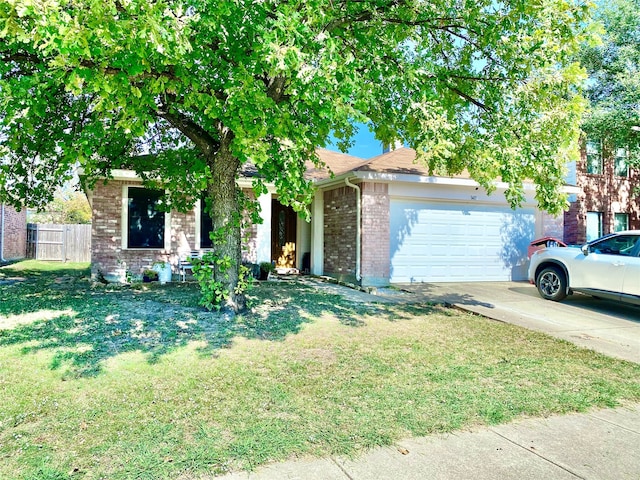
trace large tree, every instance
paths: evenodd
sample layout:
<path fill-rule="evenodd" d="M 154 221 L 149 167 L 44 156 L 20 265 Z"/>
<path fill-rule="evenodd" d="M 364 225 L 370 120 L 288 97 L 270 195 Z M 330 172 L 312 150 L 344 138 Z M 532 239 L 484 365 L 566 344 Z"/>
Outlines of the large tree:
<path fill-rule="evenodd" d="M 90 179 L 109 174 L 110 169 L 127 167 L 166 182 L 172 205 L 185 209 L 204 188 L 208 193 L 217 254 L 231 269 L 214 274 L 231 292 L 226 301 L 228 308 L 242 309 L 243 296 L 235 293 L 240 259 L 240 211 L 245 207 L 235 181 L 244 164 L 251 162 L 259 173 L 255 191 L 261 192 L 266 181 L 275 184 L 281 201 L 302 208 L 309 198 L 310 186 L 303 178 L 306 160 L 317 161 L 315 147 L 324 146 L 332 132 L 346 149 L 356 122 L 369 122 L 381 142 L 400 140 L 414 148 L 435 172 L 457 173 L 465 169 L 490 191 L 496 177 L 510 184 L 506 196 L 513 206 L 523 200 L 523 179 L 535 181 L 539 206 L 558 213 L 566 201 L 559 192 L 566 160 L 574 154 L 582 103 L 575 87 L 582 72 L 568 61 L 582 37 L 589 6 L 577 0 L 296 0 L 3 0 L 0 4 L 0 103 L 2 158 L 0 177 L 2 201 L 38 203 L 46 201 L 54 185 L 67 178 L 70 167 L 79 162 Z"/>
<path fill-rule="evenodd" d="M 594 18 L 602 29 L 601 43 L 585 43 L 580 52 L 580 58 L 589 75 L 585 94 L 590 102 L 590 108 L 584 119 L 583 128 L 587 134 L 596 138 L 606 139 L 614 145 L 625 145 L 638 146 L 640 134 L 635 127 L 640 127 L 640 0 L 609 0 L 599 2 L 594 11 Z M 638 163 L 638 152 L 635 148 L 634 162 Z"/>
<path fill-rule="evenodd" d="M 52 202 L 47 205 L 42 209 L 28 215 L 28 222 L 46 224 L 46 223 L 61 224 L 90 224 L 92 219 L 92 212 L 88 200 L 84 193 L 66 188 L 62 188 L 55 192 Z"/>

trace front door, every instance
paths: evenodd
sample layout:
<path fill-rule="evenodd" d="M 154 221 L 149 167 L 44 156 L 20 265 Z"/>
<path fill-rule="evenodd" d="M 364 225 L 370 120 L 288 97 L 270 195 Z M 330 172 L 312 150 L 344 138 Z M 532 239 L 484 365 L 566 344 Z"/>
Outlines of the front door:
<path fill-rule="evenodd" d="M 279 201 L 274 199 L 272 202 L 272 259 L 275 263 L 277 268 L 296 268 L 296 235 L 297 215 L 293 209 L 289 206 L 282 205 Z"/>

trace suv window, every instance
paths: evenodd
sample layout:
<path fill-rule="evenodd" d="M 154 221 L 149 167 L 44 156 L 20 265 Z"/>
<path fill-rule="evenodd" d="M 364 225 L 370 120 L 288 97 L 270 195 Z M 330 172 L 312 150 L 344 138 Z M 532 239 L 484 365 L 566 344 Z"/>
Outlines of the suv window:
<path fill-rule="evenodd" d="M 590 245 L 589 250 L 595 253 L 615 255 L 624 255 L 628 256 L 637 254 L 634 250 L 640 236 L 634 235 L 619 235 L 615 236 L 612 236 Z"/>

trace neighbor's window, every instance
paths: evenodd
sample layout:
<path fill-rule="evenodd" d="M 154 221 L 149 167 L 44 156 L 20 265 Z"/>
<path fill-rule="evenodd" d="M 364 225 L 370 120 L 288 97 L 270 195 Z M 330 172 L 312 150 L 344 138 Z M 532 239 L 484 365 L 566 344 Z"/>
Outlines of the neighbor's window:
<path fill-rule="evenodd" d="M 619 232 L 617 231 L 622 231 L 629 230 L 629 214 L 625 213 L 615 213 L 614 218 L 614 231 Z"/>
<path fill-rule="evenodd" d="M 615 156 L 614 160 L 615 162 L 614 167 L 615 175 L 621 177 L 628 177 L 629 173 L 628 160 L 628 149 L 625 147 L 617 147 L 615 150 Z"/>
<path fill-rule="evenodd" d="M 587 173 L 592 174 L 602 174 L 603 170 L 603 165 L 601 143 L 600 141 L 588 141 L 586 145 L 586 164 Z"/>
<path fill-rule="evenodd" d="M 163 193 L 162 191 L 136 187 L 128 187 L 127 238 L 127 248 L 165 248 L 165 212 L 161 211 L 159 207 L 161 204 Z"/>
<path fill-rule="evenodd" d="M 209 234 L 213 230 L 213 226 L 211 216 L 206 206 L 205 196 L 203 195 L 200 201 L 200 210 L 199 214 L 200 228 L 199 236 L 200 242 L 200 248 L 212 248 L 213 244 Z"/>
<path fill-rule="evenodd" d="M 586 237 L 587 241 L 591 241 L 596 239 L 602 236 L 603 227 L 602 216 L 602 212 L 588 212 L 586 220 Z"/>

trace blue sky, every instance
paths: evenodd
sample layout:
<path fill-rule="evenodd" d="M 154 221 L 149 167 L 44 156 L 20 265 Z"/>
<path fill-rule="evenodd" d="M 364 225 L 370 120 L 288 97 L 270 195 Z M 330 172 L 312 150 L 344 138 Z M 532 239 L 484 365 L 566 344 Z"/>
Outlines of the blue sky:
<path fill-rule="evenodd" d="M 354 138 L 354 146 L 346 153 L 365 159 L 380 155 L 382 152 L 382 143 L 375 139 L 373 133 L 369 131 L 367 125 L 363 124 L 356 124 L 358 131 Z M 339 151 L 335 145 L 328 144 L 326 148 L 330 150 Z"/>

